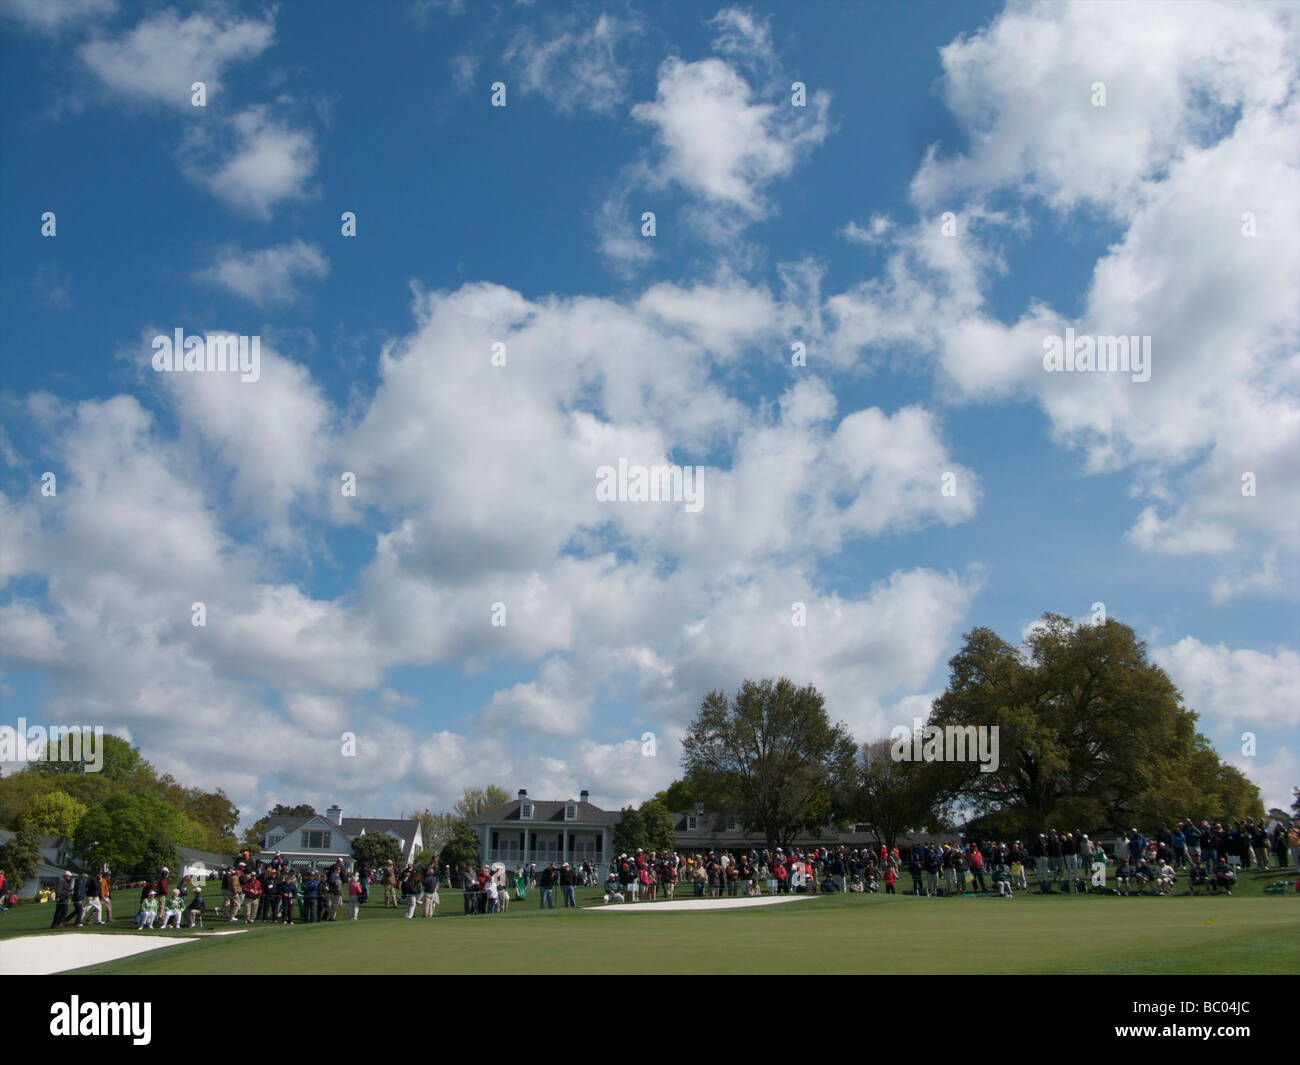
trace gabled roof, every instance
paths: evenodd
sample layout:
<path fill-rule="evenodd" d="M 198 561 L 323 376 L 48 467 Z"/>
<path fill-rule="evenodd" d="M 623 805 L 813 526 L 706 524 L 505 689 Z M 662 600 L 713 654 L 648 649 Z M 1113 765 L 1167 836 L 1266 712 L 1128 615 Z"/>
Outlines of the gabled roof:
<path fill-rule="evenodd" d="M 343 817 L 341 827 L 344 834 L 352 838 L 361 835 L 363 831 L 367 833 L 395 833 L 399 838 L 411 841 L 419 827 L 419 821 L 412 819 L 354 818 Z"/>
<path fill-rule="evenodd" d="M 182 862 L 197 862 L 220 868 L 224 868 L 231 865 L 231 857 L 181 846 L 176 846 L 176 851 Z"/>
<path fill-rule="evenodd" d="M 526 821 L 520 818 L 521 801 L 517 798 L 504 804 L 486 810 L 472 821 L 476 824 L 508 822 L 516 822 L 527 825 L 553 823 L 561 825 L 597 825 L 601 826 L 617 824 L 621 817 L 621 811 L 605 811 L 589 802 L 572 801 L 576 808 L 576 821 L 565 821 L 565 809 L 571 800 L 556 801 L 548 800 L 530 800 L 533 807 L 533 817 Z"/>

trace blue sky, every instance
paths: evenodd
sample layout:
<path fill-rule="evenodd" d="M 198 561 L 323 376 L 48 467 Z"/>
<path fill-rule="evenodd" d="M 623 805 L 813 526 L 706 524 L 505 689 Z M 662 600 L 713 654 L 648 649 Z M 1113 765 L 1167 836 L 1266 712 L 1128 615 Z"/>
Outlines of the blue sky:
<path fill-rule="evenodd" d="M 1300 494 L 1297 13 L 1288 5 L 986 3 L 697 5 L 457 3 L 127 5 L 108 0 L 0 2 L 3 375 L 0 379 L 0 690 L 5 720 L 103 724 L 183 781 L 226 788 L 249 821 L 275 802 L 308 802 L 373 815 L 451 804 L 463 788 L 490 782 L 558 799 L 586 789 L 608 806 L 642 799 L 675 778 L 680 736 L 708 689 L 776 673 L 817 684 L 862 741 L 909 723 L 945 686 L 947 661 L 977 624 L 1017 641 L 1045 610 L 1087 621 L 1096 602 L 1145 638 L 1218 748 L 1279 804 L 1299 779 L 1300 627 L 1296 596 Z M 174 330 L 260 337 L 260 377 L 153 371 L 151 340 Z M 703 505 L 596 501 L 596 469 L 616 462 L 702 465 Z M 1045 372 L 1044 338 L 1077 334 L 1151 336 L 1151 376 Z"/>

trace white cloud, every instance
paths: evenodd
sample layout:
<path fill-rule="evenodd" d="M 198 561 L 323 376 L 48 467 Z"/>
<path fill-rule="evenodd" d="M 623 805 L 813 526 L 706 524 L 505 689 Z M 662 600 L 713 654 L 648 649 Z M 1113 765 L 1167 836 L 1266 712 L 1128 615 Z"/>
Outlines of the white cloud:
<path fill-rule="evenodd" d="M 28 30 L 48 34 L 57 33 L 65 28 L 95 23 L 115 12 L 118 6 L 117 0 L 4 0 L 0 5 L 0 13 L 22 23 Z"/>
<path fill-rule="evenodd" d="M 1290 812 L 1294 798 L 1293 790 L 1300 779 L 1300 759 L 1284 744 L 1269 751 L 1271 758 L 1266 759 L 1262 757 L 1265 752 L 1262 748 L 1255 758 L 1232 754 L 1226 760 L 1240 770 L 1259 787 L 1263 804 L 1266 810 L 1276 808 Z"/>
<path fill-rule="evenodd" d="M 159 104 L 187 113 L 192 111 L 191 87 L 194 82 L 205 82 L 210 107 L 224 86 L 223 78 L 227 67 L 257 59 L 274 41 L 274 23 L 272 15 L 264 21 L 196 12 L 182 19 L 174 10 L 164 9 L 139 22 L 132 30 L 119 37 L 100 36 L 81 45 L 78 52 L 82 60 L 110 91 L 144 102 Z M 51 3 L 47 7 L 56 8 L 61 4 Z"/>
<path fill-rule="evenodd" d="M 921 355 L 941 368 L 940 391 L 958 403 L 1029 396 L 1046 410 L 1056 441 L 1079 452 L 1085 471 L 1130 471 L 1137 501 L 1128 539 L 1146 552 L 1219 555 L 1225 567 L 1213 584 L 1220 601 L 1244 562 L 1279 553 L 1283 573 L 1297 568 L 1293 531 L 1300 523 L 1300 482 L 1293 459 L 1300 447 L 1300 365 L 1294 340 L 1300 329 L 1300 250 L 1289 235 L 1300 229 L 1300 107 L 1292 92 L 1300 80 L 1300 17 L 1293 8 L 1205 4 L 1189 20 L 1160 4 L 1028 4 L 1005 11 L 986 29 L 943 48 L 947 101 L 969 136 L 970 152 L 945 158 L 931 150 L 912 184 L 920 222 L 884 237 L 892 251 L 882 275 L 829 299 L 828 355 L 839 365 Z M 1019 212 L 1038 202 L 1064 217 L 1077 208 L 1104 211 L 1123 234 L 1096 262 L 1082 312 L 1071 318 L 1032 298 L 1010 325 L 992 316 L 985 303 L 993 282 L 1005 271 L 998 242 L 1007 231 L 1027 232 L 1022 214 L 1002 215 L 984 206 L 991 194 L 1017 196 Z M 1043 368 L 1044 340 L 1071 328 L 1079 335 L 1151 337 L 1151 377 L 1144 383 L 1118 373 L 1046 373 Z M 1106 81 L 1107 105 L 1092 107 L 1092 81 Z M 939 222 L 943 211 L 953 211 L 959 231 L 949 237 Z M 1241 491 L 1246 472 L 1261 486 L 1253 495 Z M 1267 573 L 1238 587 L 1266 589 Z M 1031 55 L 1054 55 L 1051 64 L 1025 61 Z"/>
<path fill-rule="evenodd" d="M 732 263 L 749 269 L 758 259 L 759 250 L 742 243 L 743 232 L 750 224 L 776 213 L 769 191 L 774 183 L 792 174 L 799 162 L 828 136 L 830 95 L 822 89 L 809 93 L 803 106 L 795 107 L 773 51 L 768 26 L 739 9 L 725 9 L 710 22 L 720 30 L 712 45 L 720 55 L 692 62 L 671 55 L 659 67 L 655 99 L 634 104 L 631 116 L 653 130 L 653 147 L 621 170 L 614 189 L 596 211 L 601 253 L 626 272 L 650 260 L 652 252 L 638 236 L 641 211 L 654 208 L 659 195 L 676 187 L 690 197 L 676 215 L 679 230 L 716 247 L 727 247 Z"/>
<path fill-rule="evenodd" d="M 297 241 L 245 253 L 233 246 L 222 247 L 211 266 L 195 274 L 195 279 L 214 282 L 256 305 L 293 302 L 299 295 L 296 283 L 300 278 L 322 278 L 329 273 L 329 262 L 319 245 Z"/>
<path fill-rule="evenodd" d="M 309 130 L 296 128 L 271 116 L 265 106 L 252 106 L 238 113 L 229 123 L 215 125 L 215 131 L 192 130 L 180 148 L 181 164 L 184 173 L 230 207 L 263 220 L 269 220 L 274 207 L 283 201 L 305 199 L 309 194 L 308 183 L 315 170 L 317 157 L 313 136 Z"/>
<path fill-rule="evenodd" d="M 622 18 L 602 13 L 595 18 L 575 11 L 560 19 L 551 19 L 541 30 L 524 25 L 513 33 L 501 59 L 508 69 L 516 72 L 522 92 L 541 95 L 562 114 L 584 109 L 599 113 L 612 113 L 626 98 L 629 69 L 626 56 L 620 58 L 620 49 L 626 52 L 625 44 L 641 32 L 641 25 L 634 17 Z"/>
<path fill-rule="evenodd" d="M 1241 723 L 1267 727 L 1295 727 L 1300 724 L 1300 654 L 1286 648 L 1270 653 L 1247 649 L 1232 650 L 1222 644 L 1210 646 L 1189 635 L 1172 645 L 1153 650 L 1152 657 L 1170 676 L 1183 695 L 1185 704 L 1218 725 L 1229 726 Z"/>
<path fill-rule="evenodd" d="M 32 668 L 59 659 L 42 711 L 57 719 L 101 721 L 148 737 L 145 753 L 199 786 L 224 786 L 254 815 L 268 804 L 267 780 L 310 801 L 327 766 L 334 800 L 356 803 L 385 792 L 428 806 L 429 780 L 449 804 L 458 788 L 499 779 L 569 791 L 585 785 L 623 802 L 672 779 L 674 739 L 707 690 L 778 672 L 820 684 L 837 715 L 866 730 L 886 727 L 888 700 L 926 684 L 978 590 L 980 577 L 902 570 L 855 600 L 826 591 L 811 574 L 849 538 L 968 518 L 976 504 L 976 478 L 948 455 L 936 419 L 921 407 L 839 413 L 826 384 L 809 377 L 769 408 L 741 403 L 713 373 L 755 348 L 783 354 L 791 308 L 765 288 L 723 275 L 703 283 L 653 286 L 624 300 L 552 297 L 531 301 L 502 286 L 476 285 L 416 297 L 417 326 L 379 359 L 380 386 L 345 421 L 307 371 L 264 345 L 259 382 L 212 374 L 148 375 L 168 416 L 160 422 L 129 396 L 71 406 L 38 397 L 28 405 L 56 468 L 69 470 L 54 500 L 1 501 L 0 566 L 8 577 L 42 576 L 47 590 L 40 605 L 11 605 L 3 615 L 5 667 Z M 533 672 L 486 698 L 461 731 L 427 739 L 387 716 L 411 700 L 386 696 L 390 669 L 447 664 L 475 671 L 494 660 Z M 684 449 L 718 451 L 727 468 L 707 467 L 703 510 L 597 502 L 595 468 L 624 454 L 654 464 Z M 374 556 L 341 595 L 320 599 L 282 571 L 322 520 L 373 530 Z M 623 738 L 593 732 L 596 710 L 607 697 L 636 701 Z M 631 743 L 647 730 L 661 738 L 656 759 L 644 759 Z M 965 497 L 942 497 L 938 474 L 956 468 Z M 338 470 L 357 473 L 358 500 L 339 495 Z M 356 731 L 358 758 L 342 758 L 340 737 Z M 491 603 L 507 603 L 507 626 L 491 626 Z M 495 340 L 507 344 L 507 366 L 490 365 Z M 807 604 L 807 627 L 791 625 L 793 602 Z M 193 603 L 205 604 L 206 626 L 191 625 Z"/>
<path fill-rule="evenodd" d="M 689 63 L 672 56 L 660 68 L 656 100 L 633 106 L 632 117 L 654 127 L 660 154 L 650 177 L 653 186 L 673 182 L 716 205 L 737 210 L 749 218 L 763 218 L 772 209 L 764 193 L 771 181 L 790 175 L 803 152 L 823 141 L 829 130 L 826 117 L 830 97 L 823 92 L 814 93 L 807 111 L 784 104 L 756 102 L 750 86 L 734 67 L 716 57 Z"/>

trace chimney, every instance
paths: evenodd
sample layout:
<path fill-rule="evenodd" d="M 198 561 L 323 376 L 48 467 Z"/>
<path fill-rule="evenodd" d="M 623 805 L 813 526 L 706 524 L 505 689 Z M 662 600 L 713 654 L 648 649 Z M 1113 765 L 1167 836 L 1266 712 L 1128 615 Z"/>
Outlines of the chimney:
<path fill-rule="evenodd" d="M 517 798 L 520 800 L 523 800 L 527 798 L 527 789 L 521 788 L 518 792 Z"/>
<path fill-rule="evenodd" d="M 327 818 L 337 825 L 341 826 L 342 816 L 341 808 L 337 805 L 333 805 L 327 810 L 326 814 Z"/>
<path fill-rule="evenodd" d="M 585 803 L 589 803 L 590 799 L 589 796 L 589 790 L 583 789 L 580 793 L 579 801 Z"/>
<path fill-rule="evenodd" d="M 704 812 L 704 803 L 700 802 L 696 802 L 694 805 L 694 811 L 696 815 L 702 815 Z"/>

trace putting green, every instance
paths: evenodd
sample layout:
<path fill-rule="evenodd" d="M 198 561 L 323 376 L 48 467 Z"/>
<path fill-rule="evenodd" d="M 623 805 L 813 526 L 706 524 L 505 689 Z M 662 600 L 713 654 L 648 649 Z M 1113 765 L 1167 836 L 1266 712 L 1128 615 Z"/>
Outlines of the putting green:
<path fill-rule="evenodd" d="M 446 892 L 443 912 L 434 920 L 408 920 L 371 902 L 358 922 L 256 927 L 246 935 L 212 937 L 183 951 L 160 951 L 88 967 L 79 973 L 161 974 L 220 973 L 627 973 L 851 973 L 900 974 L 1055 973 L 1294 973 L 1300 970 L 1300 898 L 1262 895 L 1262 884 L 1246 886 L 1231 897 L 1069 897 L 1020 894 L 1009 900 L 987 897 L 952 899 L 853 895 L 816 898 L 788 905 L 709 911 L 709 900 L 698 901 L 699 911 L 611 917 L 575 910 L 539 911 L 535 895 L 499 916 L 466 918 L 458 913 L 460 895 Z M 600 906 L 600 892 L 580 889 L 580 906 Z"/>

